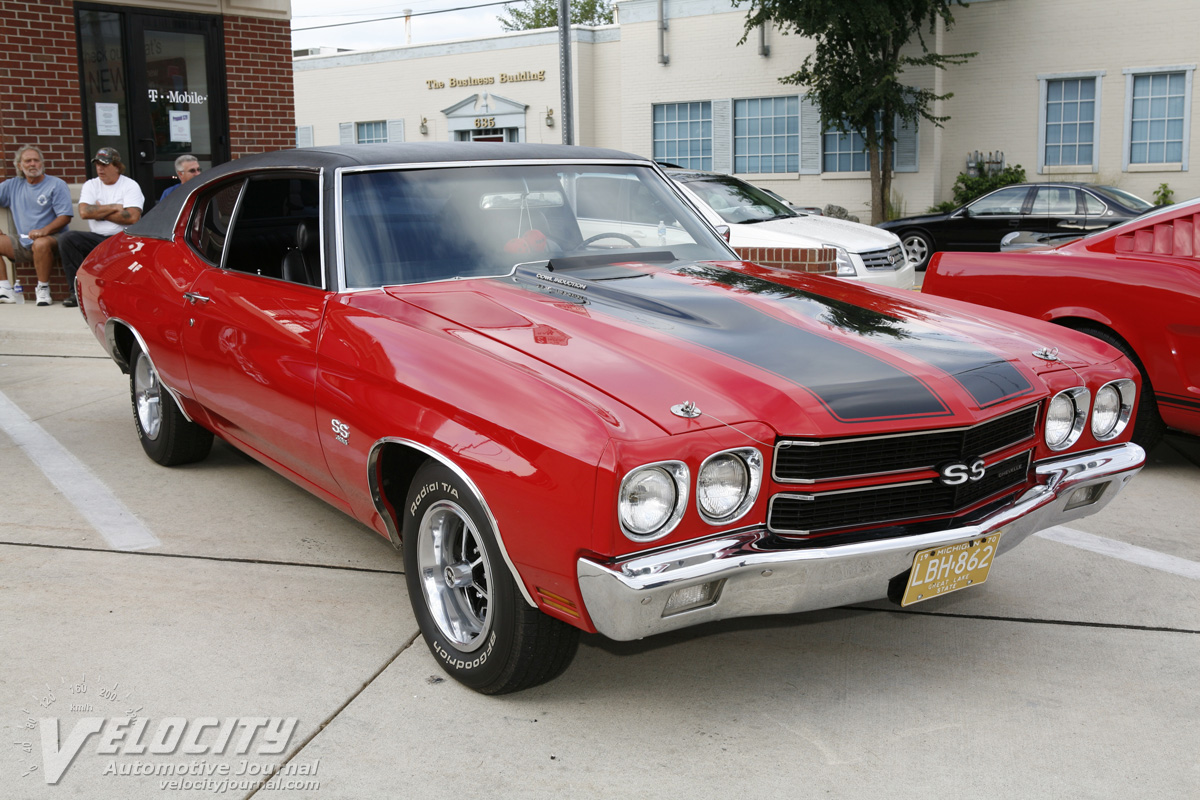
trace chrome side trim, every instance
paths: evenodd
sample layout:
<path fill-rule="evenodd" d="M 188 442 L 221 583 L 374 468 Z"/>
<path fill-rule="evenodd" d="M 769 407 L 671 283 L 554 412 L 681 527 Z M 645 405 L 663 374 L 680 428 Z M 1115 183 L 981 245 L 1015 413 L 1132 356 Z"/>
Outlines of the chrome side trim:
<path fill-rule="evenodd" d="M 521 576 L 509 554 L 499 524 L 478 487 L 459 466 L 442 454 L 425 445 L 399 437 L 382 437 L 373 444 L 367 459 L 367 479 L 372 501 L 387 528 L 389 539 L 397 550 L 402 547 L 400 532 L 385 505 L 378 477 L 378 460 L 384 444 L 394 443 L 413 449 L 437 461 L 450 470 L 464 482 L 483 511 L 496 536 L 497 544 L 508 568 L 522 595 L 531 606 L 536 608 L 537 604 L 527 589 Z"/>
<path fill-rule="evenodd" d="M 184 396 L 177 390 L 163 379 L 162 374 L 154 365 L 154 361 L 149 348 L 141 334 L 129 323 L 118 317 L 111 317 L 106 320 L 105 327 L 105 339 L 104 346 L 110 356 L 121 368 L 123 372 L 128 373 L 131 368 L 124 355 L 116 347 L 116 336 L 115 329 L 119 325 L 125 328 L 133 335 L 139 347 L 149 360 L 158 375 L 160 384 L 165 387 L 171 396 L 180 412 L 188 422 L 195 422 L 187 412 L 182 400 Z"/>
<path fill-rule="evenodd" d="M 630 640 L 711 621 L 744 616 L 793 613 L 828 608 L 887 597 L 889 582 L 910 569 L 917 550 L 979 538 L 1003 529 L 999 552 L 1007 552 L 1036 532 L 1098 512 L 1113 499 L 1145 463 L 1145 452 L 1136 444 L 1129 443 L 1049 460 L 1034 465 L 1038 484 L 1028 489 L 1015 503 L 970 526 L 928 534 L 844 545 L 785 549 L 763 546 L 773 537 L 761 526 L 620 559 L 597 561 L 582 556 L 577 562 L 577 577 L 586 610 L 597 630 L 615 640 Z M 676 590 L 723 580 L 719 598 L 711 605 L 664 617 L 667 601 Z M 1095 504 L 1067 510 L 1076 489 L 1108 483 Z"/>

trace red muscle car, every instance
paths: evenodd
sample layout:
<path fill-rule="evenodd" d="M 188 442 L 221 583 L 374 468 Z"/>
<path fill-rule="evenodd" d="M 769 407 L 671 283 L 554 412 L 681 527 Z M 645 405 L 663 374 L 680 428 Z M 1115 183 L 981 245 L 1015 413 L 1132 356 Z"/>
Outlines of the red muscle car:
<path fill-rule="evenodd" d="M 888 596 L 905 605 L 983 582 L 994 558 L 1042 528 L 1095 512 L 1113 499 L 1145 460 L 1126 426 L 1136 405 L 1137 371 L 1123 355 L 1100 341 L 1062 328 L 948 301 L 742 263 L 653 162 L 615 151 L 553 146 L 442 143 L 315 148 L 258 155 L 220 166 L 174 193 L 133 227 L 98 246 L 78 275 L 78 297 L 88 325 L 130 379 L 136 430 L 147 455 L 165 466 L 204 459 L 216 435 L 362 522 L 402 549 L 410 601 L 432 655 L 452 677 L 483 693 L 514 691 L 551 679 L 568 666 L 582 630 L 627 640 L 727 617 L 805 611 Z M 601 196 L 579 190 L 599 175 L 618 185 Z"/>
<path fill-rule="evenodd" d="M 1035 317 L 1088 333 L 1120 349 L 1138 366 L 1142 377 L 1142 394 L 1132 439 L 1149 450 L 1169 427 L 1200 435 L 1200 198 L 1166 208 L 1059 246 L 1000 253 L 942 253 L 934 256 L 924 282 L 923 292 L 972 302 Z"/>

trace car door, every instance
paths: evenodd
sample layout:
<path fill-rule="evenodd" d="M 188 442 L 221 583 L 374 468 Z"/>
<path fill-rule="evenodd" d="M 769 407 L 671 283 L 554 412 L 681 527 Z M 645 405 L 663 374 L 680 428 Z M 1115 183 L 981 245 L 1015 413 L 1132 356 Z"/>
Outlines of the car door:
<path fill-rule="evenodd" d="M 1048 185 L 1036 187 L 1027 230 L 1058 234 L 1082 233 L 1084 229 L 1084 219 L 1085 209 L 1081 192 L 1073 186 Z"/>
<path fill-rule="evenodd" d="M 1030 186 L 1011 186 L 999 189 L 972 202 L 948 222 L 946 229 L 946 243 L 942 250 L 976 250 L 991 251 L 998 250 L 1003 235 L 1022 228 L 1029 210 Z"/>
<path fill-rule="evenodd" d="M 315 173 L 267 173 L 230 181 L 213 188 L 198 200 L 188 235 L 193 248 L 215 268 L 204 271 L 185 293 L 187 321 L 184 327 L 183 344 L 193 396 L 206 407 L 221 433 L 285 474 L 330 499 L 341 496 L 326 467 L 318 437 L 314 407 L 317 341 L 325 303 L 330 295 L 323 287 L 319 241 L 319 176 Z"/>

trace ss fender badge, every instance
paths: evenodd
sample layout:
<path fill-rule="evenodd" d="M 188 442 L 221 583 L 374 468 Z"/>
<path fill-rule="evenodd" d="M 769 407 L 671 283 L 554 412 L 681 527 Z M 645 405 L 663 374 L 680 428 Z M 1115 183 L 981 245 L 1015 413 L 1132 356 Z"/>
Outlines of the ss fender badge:
<path fill-rule="evenodd" d="M 949 462 L 939 467 L 940 481 L 943 485 L 952 486 L 960 485 L 967 482 L 977 482 L 985 476 L 985 466 L 982 457 L 959 462 Z"/>
<path fill-rule="evenodd" d="M 337 419 L 331 419 L 331 428 L 336 441 L 344 445 L 348 445 L 348 440 L 350 432 L 348 425 Z"/>

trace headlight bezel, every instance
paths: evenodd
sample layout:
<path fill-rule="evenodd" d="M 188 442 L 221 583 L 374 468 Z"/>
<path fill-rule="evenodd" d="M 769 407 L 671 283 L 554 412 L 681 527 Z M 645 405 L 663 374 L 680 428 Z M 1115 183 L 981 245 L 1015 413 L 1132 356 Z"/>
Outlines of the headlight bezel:
<path fill-rule="evenodd" d="M 1057 393 L 1047 402 L 1045 418 L 1043 426 L 1043 441 L 1050 450 L 1057 452 L 1068 449 L 1078 442 L 1085 428 L 1089 423 L 1091 407 L 1091 396 L 1087 387 L 1079 386 L 1063 390 Z M 1065 438 L 1058 442 L 1052 442 L 1050 436 L 1050 416 L 1055 403 L 1060 398 L 1065 398 L 1072 406 L 1071 426 Z"/>
<path fill-rule="evenodd" d="M 1123 378 L 1108 382 L 1099 388 L 1096 393 L 1090 420 L 1090 427 L 1093 437 L 1099 442 L 1108 442 L 1120 436 L 1128 426 L 1133 417 L 1133 409 L 1136 399 L 1136 385 L 1132 379 Z M 1098 432 L 1096 426 L 1097 419 L 1096 408 L 1100 402 L 1101 394 L 1110 388 L 1117 392 L 1119 402 L 1117 416 L 1113 426 L 1106 432 Z"/>
<path fill-rule="evenodd" d="M 761 452 L 754 447 L 739 447 L 713 453 L 703 461 L 697 473 L 696 492 L 696 506 L 699 514 L 705 523 L 715 526 L 726 525 L 736 521 L 746 515 L 754 505 L 761 489 L 765 462 Z M 701 486 L 706 471 L 715 461 L 729 457 L 736 458 L 746 473 L 746 488 L 739 501 L 730 512 L 723 515 L 715 515 L 705 508 Z"/>
<path fill-rule="evenodd" d="M 686 464 L 679 461 L 672 460 L 643 464 L 628 471 L 620 483 L 617 496 L 617 512 L 620 529 L 627 538 L 636 542 L 648 542 L 660 539 L 668 535 L 681 521 L 688 502 L 690 481 L 690 472 Z M 630 525 L 630 517 L 626 509 L 627 493 L 643 473 L 656 470 L 668 476 L 675 488 L 674 502 L 670 511 L 657 526 L 646 530 L 639 530 L 638 526 Z"/>
<path fill-rule="evenodd" d="M 822 243 L 821 247 L 835 250 L 836 275 L 839 277 L 857 277 L 858 273 L 847 249 L 843 247 L 830 243 Z"/>

